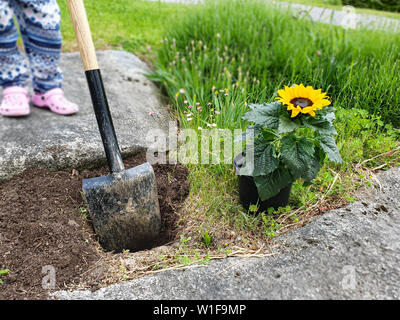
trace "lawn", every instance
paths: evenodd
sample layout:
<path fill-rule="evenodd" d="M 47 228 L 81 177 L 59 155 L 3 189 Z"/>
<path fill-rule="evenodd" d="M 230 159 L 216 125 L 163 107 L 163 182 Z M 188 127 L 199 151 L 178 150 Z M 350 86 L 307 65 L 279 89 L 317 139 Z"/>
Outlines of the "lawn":
<path fill-rule="evenodd" d="M 85 5 L 95 44 L 96 49 L 119 49 L 133 52 L 137 55 L 148 60 L 155 56 L 151 53 L 159 47 L 166 27 L 174 21 L 181 19 L 190 9 L 186 6 L 170 4 L 144 2 L 139 0 L 122 0 L 114 1 L 110 7 L 110 1 L 104 0 L 86 0 Z M 58 1 L 62 15 L 62 19 L 63 51 L 78 51 L 66 0 L 60 0 Z"/>
<path fill-rule="evenodd" d="M 354 191 L 361 186 L 373 186 L 376 182 L 375 175 L 379 169 L 386 169 L 400 164 L 399 132 L 400 122 L 400 88 L 398 84 L 400 71 L 400 36 L 381 31 L 351 30 L 302 20 L 292 14 L 251 0 L 213 1 L 207 7 L 175 5 L 124 0 L 114 2 L 111 9 L 108 0 L 85 1 L 97 49 L 115 48 L 131 51 L 154 65 L 154 71 L 149 77 L 161 87 L 182 127 L 192 129 L 199 134 L 206 128 L 229 129 L 244 129 L 248 124 L 242 118 L 251 103 L 271 102 L 283 86 L 302 83 L 327 91 L 336 110 L 337 143 L 344 162 L 340 164 L 326 162 L 312 185 L 306 186 L 300 180 L 294 184 L 289 205 L 285 208 L 257 216 L 249 214 L 239 205 L 237 181 L 232 165 L 210 165 L 188 164 L 191 190 L 180 216 L 180 239 L 174 258 L 158 257 L 150 268 L 157 269 L 175 264 L 184 265 L 237 254 L 264 253 L 265 244 L 278 234 L 303 225 L 316 215 L 355 200 Z M 76 50 L 72 29 L 64 1 L 60 1 L 63 17 L 64 51 Z M 124 279 L 133 275 L 123 274 Z"/>

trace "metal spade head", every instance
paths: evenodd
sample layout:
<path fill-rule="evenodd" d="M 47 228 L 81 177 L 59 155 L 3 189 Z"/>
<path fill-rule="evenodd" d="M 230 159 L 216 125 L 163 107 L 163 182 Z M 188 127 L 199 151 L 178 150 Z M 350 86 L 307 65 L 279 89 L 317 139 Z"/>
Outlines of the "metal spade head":
<path fill-rule="evenodd" d="M 96 233 L 99 237 L 100 244 L 107 250 L 114 251 L 120 251 L 127 249 L 134 251 L 149 248 L 159 235 L 161 225 L 161 221 L 155 177 L 152 166 L 147 162 L 136 167 L 106 176 L 87 179 L 83 180 L 83 189 L 85 198 L 87 202 L 91 219 Z"/>

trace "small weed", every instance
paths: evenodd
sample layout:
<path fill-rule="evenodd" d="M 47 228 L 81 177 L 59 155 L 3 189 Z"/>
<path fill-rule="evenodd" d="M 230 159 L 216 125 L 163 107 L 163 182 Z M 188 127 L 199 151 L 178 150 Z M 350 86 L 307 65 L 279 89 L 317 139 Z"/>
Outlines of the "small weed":
<path fill-rule="evenodd" d="M 258 209 L 258 206 L 254 204 L 251 204 L 249 207 L 249 212 L 252 213 L 257 213 Z"/>
<path fill-rule="evenodd" d="M 232 252 L 231 249 L 227 248 L 225 248 L 224 251 L 225 256 L 228 257 L 231 253 Z"/>
<path fill-rule="evenodd" d="M 127 270 L 125 265 L 122 262 L 120 266 L 121 278 L 122 276 L 122 281 L 126 281 L 127 280 L 129 276 L 128 274 L 128 270 Z"/>
<path fill-rule="evenodd" d="M 181 246 L 186 247 L 188 242 L 192 239 L 191 237 L 187 237 L 187 239 L 183 234 L 182 236 L 181 234 L 180 239 Z"/>
<path fill-rule="evenodd" d="M 265 213 L 262 213 L 261 216 L 263 223 L 264 232 L 267 237 L 272 238 L 276 236 L 276 231 L 280 229 L 281 226 L 276 221 L 274 217 L 270 215 L 266 215 Z"/>
<path fill-rule="evenodd" d="M 210 246 L 212 241 L 212 237 L 206 230 L 202 235 L 202 242 L 208 249 Z"/>
<path fill-rule="evenodd" d="M 190 264 L 192 263 L 192 259 L 190 257 L 191 255 L 189 251 L 188 245 L 189 241 L 193 238 L 189 237 L 187 237 L 187 238 L 183 235 L 181 235 L 180 238 L 180 246 L 179 246 L 176 258 L 179 264 L 185 265 L 185 266 Z"/>
<path fill-rule="evenodd" d="M 152 270 L 154 271 L 158 270 L 162 268 L 157 262 L 153 267 Z"/>
<path fill-rule="evenodd" d="M 5 275 L 6 275 L 11 271 L 8 269 L 2 269 L 4 270 L 0 270 L 0 276 Z M 0 285 L 4 284 L 3 283 L 3 281 L 0 277 Z"/>
<path fill-rule="evenodd" d="M 78 212 L 82 220 L 82 221 L 86 222 L 88 219 L 89 214 L 88 210 L 86 206 L 81 206 L 78 208 Z"/>
<path fill-rule="evenodd" d="M 353 203 L 357 200 L 355 198 L 350 196 L 349 194 L 345 194 L 346 201 L 347 200 L 351 203 Z"/>
<path fill-rule="evenodd" d="M 191 260 L 190 256 L 184 255 L 178 255 L 176 258 L 179 263 L 180 264 L 186 266 L 191 264 L 192 262 L 192 258 Z"/>
<path fill-rule="evenodd" d="M 203 260 L 202 259 L 202 264 L 207 265 L 208 265 L 209 261 L 210 261 L 210 257 L 208 253 L 207 253 Z"/>

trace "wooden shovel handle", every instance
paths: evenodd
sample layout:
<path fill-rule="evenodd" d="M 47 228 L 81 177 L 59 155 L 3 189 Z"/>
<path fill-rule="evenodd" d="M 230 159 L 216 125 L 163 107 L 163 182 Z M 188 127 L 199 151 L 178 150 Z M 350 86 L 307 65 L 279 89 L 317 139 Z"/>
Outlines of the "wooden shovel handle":
<path fill-rule="evenodd" d="M 97 59 L 94 45 L 88 21 L 86 11 L 84 5 L 83 0 L 68 0 L 68 5 L 73 24 L 81 55 L 81 58 L 86 72 L 87 71 L 92 70 L 99 69 L 98 63 Z"/>

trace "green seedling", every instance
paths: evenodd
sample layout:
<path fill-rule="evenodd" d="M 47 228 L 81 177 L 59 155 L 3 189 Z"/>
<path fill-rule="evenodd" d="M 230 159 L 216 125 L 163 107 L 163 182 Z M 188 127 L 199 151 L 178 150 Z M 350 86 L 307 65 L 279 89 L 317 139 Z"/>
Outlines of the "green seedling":
<path fill-rule="evenodd" d="M 258 206 L 254 204 L 251 204 L 249 207 L 249 212 L 252 213 L 256 213 L 258 210 Z"/>
<path fill-rule="evenodd" d="M 2 269 L 4 270 L 0 270 L 0 276 L 8 274 L 10 270 L 8 269 Z M 3 281 L 0 277 L 0 285 L 4 284 L 3 283 Z"/>
<path fill-rule="evenodd" d="M 207 231 L 205 231 L 202 236 L 202 242 L 207 248 L 210 247 L 212 240 L 212 238 Z"/>

